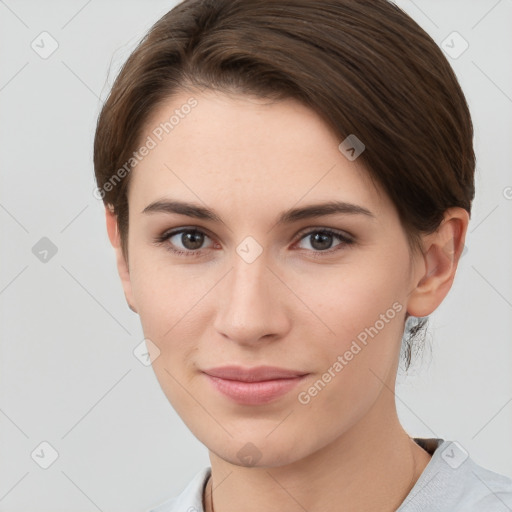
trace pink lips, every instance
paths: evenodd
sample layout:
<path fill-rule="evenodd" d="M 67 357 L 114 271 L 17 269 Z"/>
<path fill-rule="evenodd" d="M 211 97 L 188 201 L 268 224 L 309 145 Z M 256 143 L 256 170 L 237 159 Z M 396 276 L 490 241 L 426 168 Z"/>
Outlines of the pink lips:
<path fill-rule="evenodd" d="M 225 366 L 203 370 L 209 380 L 218 391 L 232 399 L 239 404 L 254 405 L 268 403 L 285 394 L 294 387 L 305 377 L 305 373 L 298 371 L 269 366 L 262 366 L 251 368 L 245 368 L 238 366 Z"/>

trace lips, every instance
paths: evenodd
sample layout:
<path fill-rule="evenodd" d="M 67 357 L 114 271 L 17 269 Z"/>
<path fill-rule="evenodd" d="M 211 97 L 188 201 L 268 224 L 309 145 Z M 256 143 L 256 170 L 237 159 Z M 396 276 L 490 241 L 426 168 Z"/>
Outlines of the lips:
<path fill-rule="evenodd" d="M 202 370 L 215 389 L 238 404 L 255 405 L 268 403 L 287 393 L 297 385 L 308 374 L 301 371 L 281 368 L 272 366 L 262 366 L 250 368 L 245 368 L 238 366 L 224 366 Z"/>
<path fill-rule="evenodd" d="M 223 366 L 225 367 L 220 367 L 203 370 L 206 373 L 211 376 L 229 380 L 233 380 L 245 382 L 254 382 L 281 379 L 286 379 L 303 376 L 307 373 L 303 372 L 271 366 L 262 366 L 250 368 L 245 368 L 238 366 Z"/>

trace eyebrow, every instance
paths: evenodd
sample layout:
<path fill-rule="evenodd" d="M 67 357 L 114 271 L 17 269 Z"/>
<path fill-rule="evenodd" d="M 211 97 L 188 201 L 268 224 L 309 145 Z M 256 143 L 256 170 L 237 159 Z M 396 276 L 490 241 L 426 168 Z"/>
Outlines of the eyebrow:
<path fill-rule="evenodd" d="M 341 201 L 331 201 L 329 202 L 314 204 L 299 208 L 294 208 L 281 213 L 276 224 L 287 224 L 314 217 L 319 217 L 337 214 L 358 215 L 364 215 L 375 219 L 375 215 L 369 210 L 361 206 Z M 147 205 L 141 213 L 145 214 L 154 213 L 158 213 L 179 214 L 203 220 L 207 220 L 215 222 L 222 222 L 221 218 L 213 210 L 191 203 L 175 200 L 159 200 Z"/>

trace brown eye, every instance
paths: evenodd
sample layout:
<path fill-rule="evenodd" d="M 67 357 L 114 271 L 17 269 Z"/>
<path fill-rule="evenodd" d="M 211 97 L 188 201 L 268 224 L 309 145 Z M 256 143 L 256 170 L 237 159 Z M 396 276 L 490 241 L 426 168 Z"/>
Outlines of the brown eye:
<path fill-rule="evenodd" d="M 199 249 L 202 245 L 204 241 L 204 234 L 197 232 L 182 232 L 181 235 L 180 241 L 185 248 L 189 250 L 195 250 Z"/>
<path fill-rule="evenodd" d="M 339 243 L 334 245 L 334 247 L 342 246 L 352 244 L 353 240 L 343 234 L 327 229 L 311 231 L 302 236 L 301 241 L 305 240 L 309 240 L 310 248 L 304 247 L 307 249 L 311 249 L 316 252 L 328 251 L 332 248 L 334 239 L 338 239 Z"/>
<path fill-rule="evenodd" d="M 192 229 L 182 229 L 166 233 L 156 239 L 157 244 L 163 244 L 167 250 L 180 255 L 198 255 L 204 247 L 205 240 L 210 238 L 206 234 L 196 229 Z"/>
<path fill-rule="evenodd" d="M 326 233 L 315 233 L 314 235 L 310 235 L 310 242 L 312 247 L 317 250 L 324 250 L 328 249 L 332 246 L 333 240 L 333 235 Z"/>

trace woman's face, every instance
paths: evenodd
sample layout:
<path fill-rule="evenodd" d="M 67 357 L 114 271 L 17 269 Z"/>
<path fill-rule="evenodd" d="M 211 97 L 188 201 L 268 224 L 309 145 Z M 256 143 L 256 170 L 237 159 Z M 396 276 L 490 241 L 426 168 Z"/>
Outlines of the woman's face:
<path fill-rule="evenodd" d="M 124 283 L 127 298 L 140 316 L 144 334 L 160 351 L 152 364 L 164 393 L 195 436 L 219 457 L 238 465 L 279 466 L 296 461 L 325 448 L 343 434 L 372 431 L 394 407 L 393 393 L 404 321 L 411 290 L 424 270 L 423 262 L 412 259 L 394 204 L 372 184 L 358 160 L 351 161 L 338 149 L 341 142 L 314 112 L 292 100 L 272 103 L 246 96 L 229 96 L 215 92 L 180 93 L 154 112 L 140 141 L 150 149 L 132 171 L 129 193 L 129 277 Z M 251 376 L 260 383 L 235 382 L 249 376 L 226 372 L 223 380 L 206 374 L 226 365 L 248 369 L 270 366 L 292 371 L 287 380 L 269 370 Z"/>

